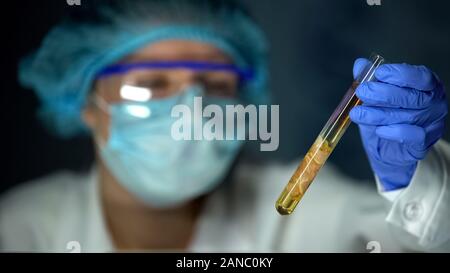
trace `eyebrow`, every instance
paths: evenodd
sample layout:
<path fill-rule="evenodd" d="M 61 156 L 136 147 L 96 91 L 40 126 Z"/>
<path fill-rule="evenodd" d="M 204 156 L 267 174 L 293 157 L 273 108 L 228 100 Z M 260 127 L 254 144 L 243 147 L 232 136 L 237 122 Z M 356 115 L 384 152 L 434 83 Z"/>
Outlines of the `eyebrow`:
<path fill-rule="evenodd" d="M 135 69 L 163 69 L 186 68 L 198 71 L 212 70 L 213 71 L 226 71 L 234 73 L 238 75 L 241 79 L 245 81 L 253 79 L 254 75 L 253 69 L 249 68 L 240 68 L 233 64 L 220 63 L 216 62 L 194 61 L 147 61 L 143 62 L 121 63 L 109 66 L 103 69 L 97 74 L 97 78 L 99 78 L 115 74 L 125 73 L 130 70 Z"/>
<path fill-rule="evenodd" d="M 185 53 L 177 56 L 174 60 L 182 61 L 185 60 L 193 60 L 197 59 L 199 61 L 210 61 L 220 63 L 231 63 L 233 62 L 230 57 L 219 52 L 209 52 L 211 53 L 201 55 Z M 120 63 L 145 61 L 150 62 L 171 61 L 169 56 L 169 58 L 165 57 L 165 54 L 159 55 L 150 56 L 145 54 L 134 53 L 134 54 L 129 55 L 125 58 Z"/>

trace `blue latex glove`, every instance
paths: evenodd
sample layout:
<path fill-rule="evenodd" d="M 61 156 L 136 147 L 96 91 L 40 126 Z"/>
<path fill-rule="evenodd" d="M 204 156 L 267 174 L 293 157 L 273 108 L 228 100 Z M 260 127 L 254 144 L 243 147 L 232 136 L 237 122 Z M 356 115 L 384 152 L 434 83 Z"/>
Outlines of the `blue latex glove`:
<path fill-rule="evenodd" d="M 419 160 L 423 159 L 432 145 L 440 139 L 444 132 L 444 121 L 448 111 L 443 84 L 433 72 L 424 66 L 416 66 L 405 64 L 383 64 L 375 71 L 376 82 L 368 82 L 360 85 L 356 90 L 356 94 L 364 103 L 360 106 L 354 107 L 350 113 L 351 120 L 358 124 L 363 144 L 372 168 L 386 191 L 402 188 L 407 186 L 411 180 Z M 355 79 L 367 63 L 367 59 L 356 59 L 353 69 Z"/>

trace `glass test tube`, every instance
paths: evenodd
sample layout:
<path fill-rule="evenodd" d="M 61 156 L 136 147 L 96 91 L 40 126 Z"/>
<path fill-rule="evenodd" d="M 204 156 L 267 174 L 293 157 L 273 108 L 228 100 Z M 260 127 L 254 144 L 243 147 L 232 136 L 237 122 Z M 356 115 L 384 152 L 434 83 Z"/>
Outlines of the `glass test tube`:
<path fill-rule="evenodd" d="M 374 71 L 385 61 L 382 56 L 375 54 L 371 56 L 370 61 L 364 68 L 358 77 L 351 85 L 344 97 L 327 122 L 302 161 L 294 173 L 278 199 L 276 203 L 276 209 L 282 215 L 288 215 L 292 213 L 321 168 L 325 163 L 327 159 L 350 124 L 349 113 L 354 106 L 362 104 L 355 94 L 356 87 L 361 83 L 374 80 Z"/>

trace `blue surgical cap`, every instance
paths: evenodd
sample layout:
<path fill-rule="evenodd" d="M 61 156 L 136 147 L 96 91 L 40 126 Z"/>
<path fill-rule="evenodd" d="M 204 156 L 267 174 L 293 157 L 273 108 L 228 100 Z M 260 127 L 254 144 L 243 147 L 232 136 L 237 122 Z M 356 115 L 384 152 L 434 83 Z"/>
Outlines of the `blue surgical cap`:
<path fill-rule="evenodd" d="M 19 67 L 19 80 L 22 85 L 34 90 L 41 102 L 38 115 L 53 132 L 62 137 L 70 137 L 87 131 L 81 119 L 81 112 L 88 94 L 92 88 L 97 73 L 105 67 L 114 63 L 140 48 L 161 40 L 176 39 L 192 40 L 212 44 L 230 56 L 236 65 L 254 69 L 254 79 L 243 87 L 246 101 L 257 104 L 267 102 L 268 97 L 267 82 L 267 44 L 263 33 L 242 8 L 235 1 L 219 0 L 159 0 L 135 0 L 131 1 L 117 0 L 108 1 L 86 1 L 72 14 L 48 33 L 37 51 L 22 60 Z"/>

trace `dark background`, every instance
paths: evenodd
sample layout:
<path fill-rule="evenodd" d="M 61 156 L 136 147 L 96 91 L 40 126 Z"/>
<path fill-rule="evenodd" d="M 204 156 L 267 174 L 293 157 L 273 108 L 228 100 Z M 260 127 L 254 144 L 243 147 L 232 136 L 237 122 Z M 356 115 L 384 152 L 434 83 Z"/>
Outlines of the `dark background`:
<path fill-rule="evenodd" d="M 275 104 L 280 104 L 280 146 L 277 152 L 252 152 L 252 148 L 258 148 L 257 143 L 251 143 L 249 151 L 253 160 L 293 160 L 305 153 L 352 81 L 352 67 L 354 58 L 368 56 L 373 52 L 379 53 L 391 62 L 403 62 L 426 65 L 434 70 L 448 86 L 450 82 L 450 5 L 449 1 L 401 0 L 381 0 L 381 6 L 369 6 L 365 0 L 334 1 L 302 0 L 244 0 L 247 6 L 268 35 L 271 45 L 270 67 L 272 76 L 271 87 Z M 2 67 L 2 126 L 3 176 L 0 183 L 0 192 L 14 185 L 60 169 L 85 170 L 89 168 L 93 158 L 90 140 L 82 137 L 66 140 L 59 139 L 47 133 L 34 116 L 39 102 L 33 93 L 18 86 L 17 79 L 17 63 L 22 56 L 38 46 L 42 38 L 51 26 L 77 6 L 68 6 L 65 0 L 48 0 L 42 1 L 19 0 L 7 2 L 12 7 L 2 6 L 3 14 L 2 25 L 4 29 Z M 356 126 L 352 124 L 330 159 L 347 174 L 356 178 L 371 178 L 371 173 L 359 137 Z M 444 139 L 450 140 L 450 133 L 448 128 Z"/>

